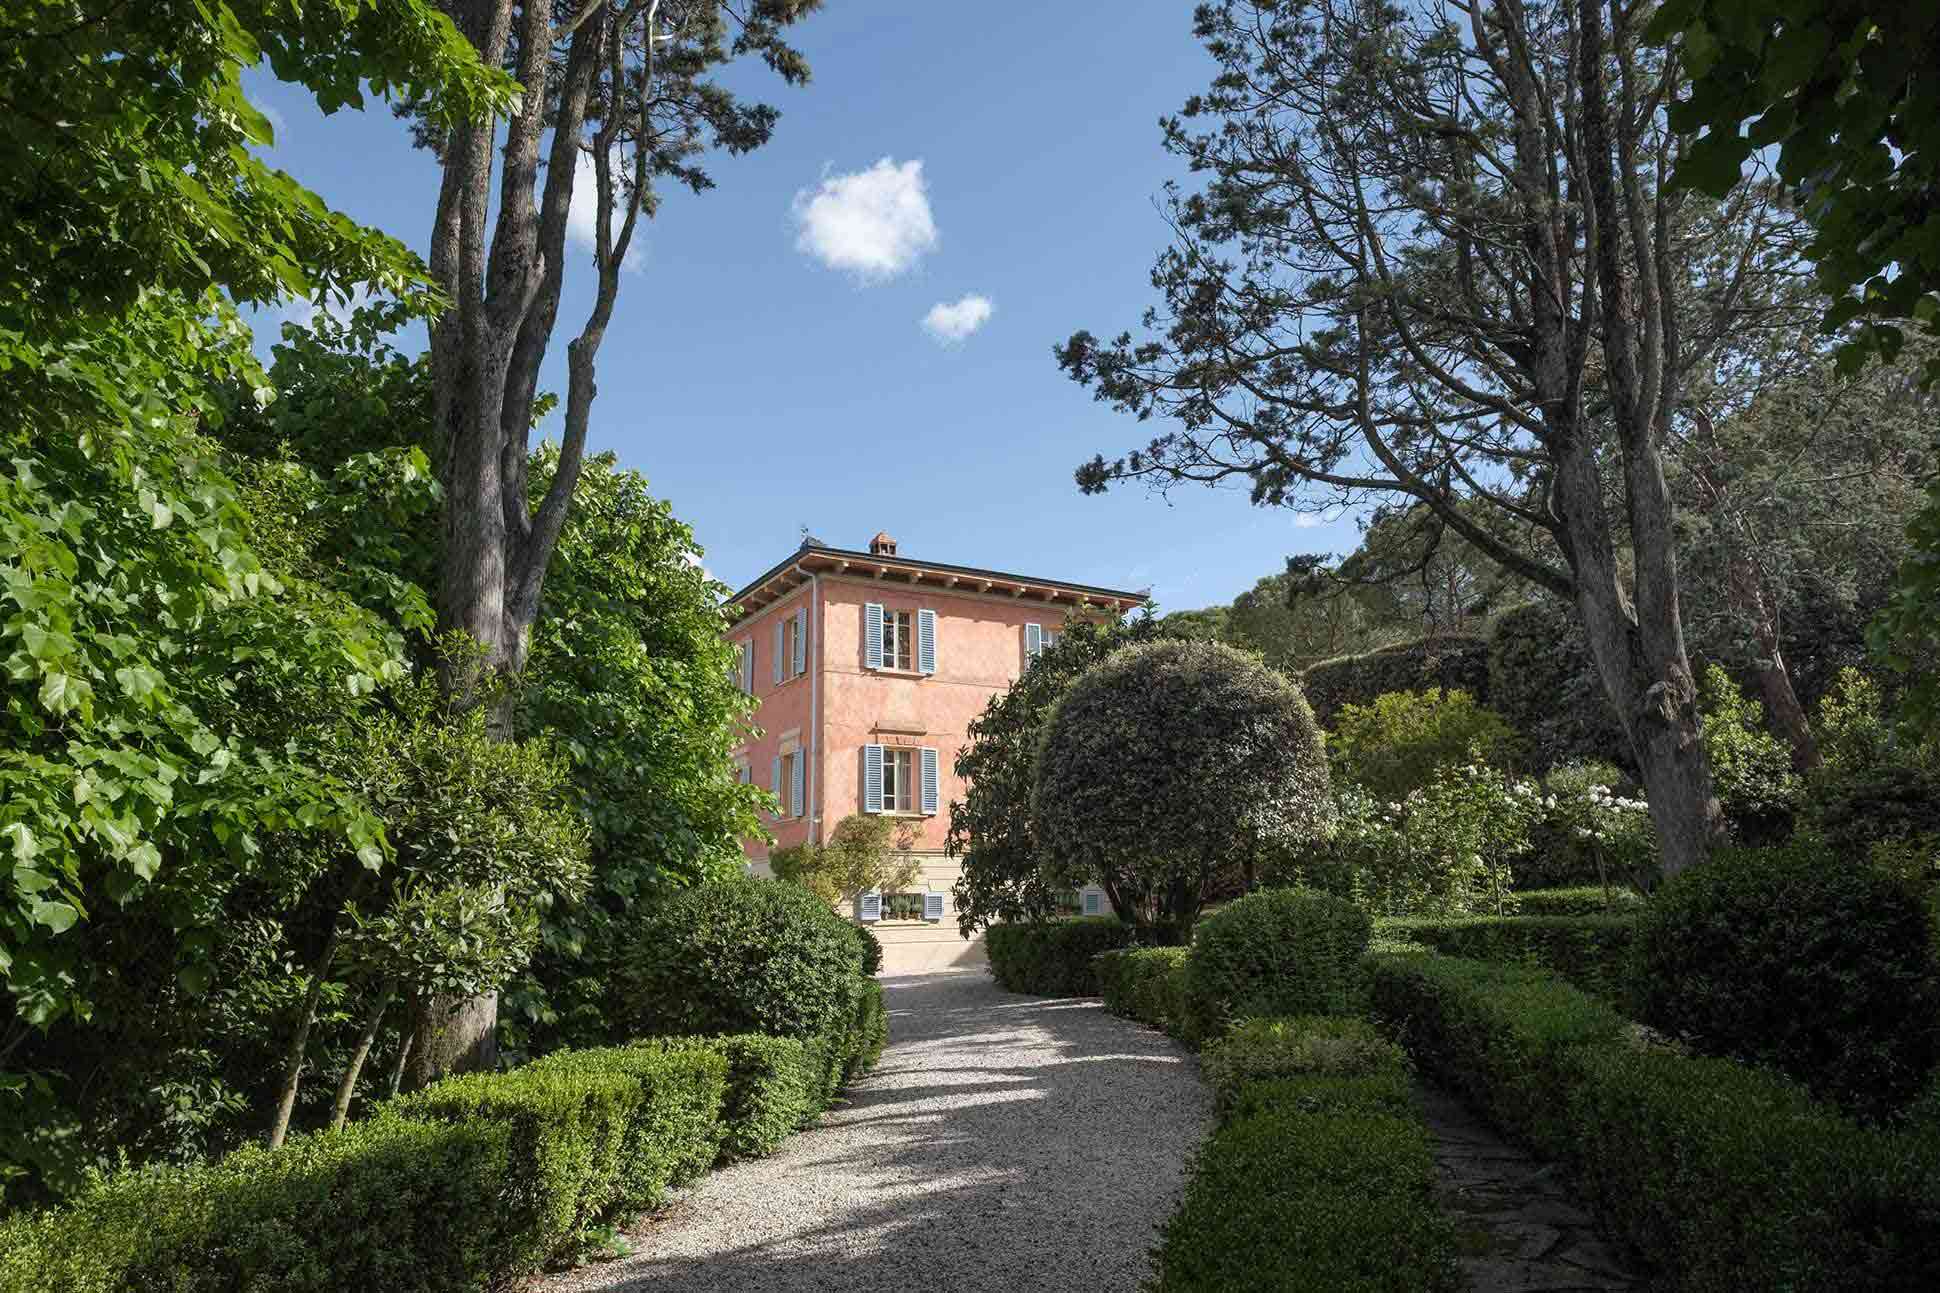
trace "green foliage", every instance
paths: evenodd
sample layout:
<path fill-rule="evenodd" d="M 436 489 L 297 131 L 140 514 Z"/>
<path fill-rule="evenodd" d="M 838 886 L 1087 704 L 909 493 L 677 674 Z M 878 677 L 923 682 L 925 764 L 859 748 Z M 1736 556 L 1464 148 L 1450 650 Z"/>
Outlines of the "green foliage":
<path fill-rule="evenodd" d="M 1819 287 L 1833 299 L 1823 326 L 1829 334 L 1858 318 L 1864 325 L 1841 346 L 1840 371 L 1855 372 L 1875 353 L 1890 361 L 1904 342 L 1899 323 L 1917 321 L 1930 327 L 1940 315 L 1940 219 L 1933 206 L 1940 152 L 1932 127 L 1940 53 L 1940 25 L 1925 6 L 1833 0 L 1810 0 L 1749 10 L 1720 0 L 1679 0 L 1659 8 L 1648 29 L 1649 40 L 1680 44 L 1691 78 L 1687 93 L 1671 110 L 1671 125 L 1693 136 L 1705 132 L 1681 158 L 1672 183 L 1721 196 L 1739 182 L 1742 166 L 1756 150 L 1776 148 L 1776 173 L 1794 190 L 1815 235 L 1806 253 L 1815 263 Z"/>
<path fill-rule="evenodd" d="M 1216 1110 L 1231 1113 L 1245 1087 L 1260 1082 L 1307 1076 L 1350 1078 L 1408 1073 L 1407 1057 L 1400 1047 L 1380 1036 L 1369 1023 L 1360 1018 L 1312 1016 L 1294 1018 L 1261 1016 L 1241 1020 L 1222 1036 L 1208 1043 L 1202 1056 L 1202 1072 L 1214 1095 Z"/>
<path fill-rule="evenodd" d="M 1377 1109 L 1339 1108 L 1327 1100 L 1311 1113 L 1294 1104 L 1234 1119 L 1217 1130 L 1195 1157 L 1182 1205 L 1163 1228 L 1157 1288 L 1167 1293 L 1242 1289 L 1299 1293 L 1440 1293 L 1465 1287 L 1454 1264 L 1455 1231 L 1433 1202 L 1434 1171 L 1428 1135 L 1417 1119 Z"/>
<path fill-rule="evenodd" d="M 735 876 L 697 886 L 665 898 L 631 926 L 615 969 L 608 1014 L 637 1035 L 756 1032 L 792 1037 L 838 1034 L 846 1027 L 863 955 L 847 921 L 800 886 Z"/>
<path fill-rule="evenodd" d="M 1086 996 L 1098 992 L 1092 959 L 1100 953 L 1130 947 L 1135 930 L 1111 917 L 1081 917 L 1028 923 L 992 925 L 984 939 L 991 972 L 998 985 L 1008 991 L 1055 996 Z"/>
<path fill-rule="evenodd" d="M 1318 722 L 1330 729 L 1342 707 L 1349 704 L 1368 705 L 1384 694 L 1432 689 L 1461 690 L 1488 701 L 1487 644 L 1478 638 L 1449 634 L 1399 643 L 1358 655 L 1346 656 L 1309 665 L 1300 675 L 1299 682 Z"/>
<path fill-rule="evenodd" d="M 274 1153 L 250 1147 L 208 1166 L 120 1172 L 66 1206 L 46 1212 L 17 1214 L 0 1223 L 0 1289 L 7 1293 L 124 1293 L 128 1290 L 165 1289 L 182 1293 L 239 1293 L 259 1289 L 336 1293 L 346 1289 L 420 1289 L 432 1293 L 472 1293 L 503 1268 L 501 1213 L 510 1179 L 512 1127 L 499 1121 L 436 1126 L 382 1118 L 335 1134 L 295 1137 Z"/>
<path fill-rule="evenodd" d="M 864 980 L 856 990 L 854 1014 L 845 1040 L 843 1074 L 844 1081 L 851 1080 L 875 1067 L 888 1040 L 888 1021 L 883 985 L 873 980 Z"/>
<path fill-rule="evenodd" d="M 1843 856 L 1869 856 L 1880 846 L 1940 853 L 1940 763 L 1933 738 L 1918 739 L 1919 728 L 1891 721 L 1878 683 L 1855 669 L 1843 670 L 1832 690 L 1821 700 L 1815 732 L 1823 761 L 1809 775 L 1798 824 L 1825 840 L 1829 848 Z"/>
<path fill-rule="evenodd" d="M 1248 877 L 1265 858 L 1320 836 L 1327 812 L 1327 766 L 1320 733 L 1297 687 L 1252 658 L 1221 644 L 1173 641 L 1126 646 L 1087 671 L 1061 696 L 1044 723 L 1033 803 L 1037 838 L 1068 884 L 1101 883 L 1121 916 L 1128 913 L 1169 941 L 1183 941 L 1214 879 L 1234 866 Z"/>
<path fill-rule="evenodd" d="M 881 942 L 873 930 L 864 925 L 858 924 L 852 926 L 855 938 L 862 951 L 861 973 L 866 976 L 873 976 L 881 971 L 883 960 L 883 950 Z"/>
<path fill-rule="evenodd" d="M 1056 642 L 1046 647 L 1012 686 L 990 699 L 981 714 L 971 720 L 967 742 L 957 757 L 955 772 L 966 789 L 966 799 L 950 803 L 949 856 L 961 859 L 962 873 L 954 888 L 954 902 L 963 936 L 994 923 L 1039 920 L 1057 914 L 1060 896 L 1071 886 L 1046 872 L 1032 817 L 1037 755 L 1044 720 L 1056 700 L 1082 672 L 1124 645 L 1192 634 L 1144 613 L 1129 621 L 1102 625 L 1075 618 L 1062 625 Z"/>
<path fill-rule="evenodd" d="M 852 903 L 860 894 L 874 889 L 892 893 L 908 888 L 921 874 L 920 862 L 908 851 L 914 846 L 914 832 L 908 824 L 883 815 L 855 813 L 838 820 L 825 841 L 772 850 L 769 861 L 775 878 L 802 885 L 830 905 Z"/>
<path fill-rule="evenodd" d="M 1940 1234 L 1932 1225 L 1940 1200 L 1940 1156 L 1933 1141 L 1863 1131 L 1775 1076 L 1727 1061 L 1607 1048 L 1587 1057 L 1570 1105 L 1576 1134 L 1572 1157 L 1587 1201 L 1612 1230 L 1680 1290 L 1731 1291 L 1744 1289 L 1911 1290 L 1929 1286 L 1940 1272 Z"/>
<path fill-rule="evenodd" d="M 640 1046 L 557 1051 L 532 1064 L 526 1071 L 598 1077 L 617 1075 L 636 1085 L 619 1152 L 611 1199 L 602 1211 L 622 1217 L 648 1211 L 660 1203 L 667 1187 L 697 1178 L 717 1160 L 726 1129 L 721 1117 L 727 1098 L 729 1067 L 725 1054 L 701 1047 L 679 1049 Z"/>
<path fill-rule="evenodd" d="M 1599 892 L 1624 886 L 1644 887 L 1655 883 L 1660 867 L 1655 830 L 1645 801 L 1625 791 L 1629 779 L 1612 764 L 1573 762 L 1553 766 L 1544 776 L 1541 789 L 1541 813 L 1532 827 L 1529 851 L 1515 861 L 1514 872 L 1517 885 L 1547 887 L 1594 883 Z"/>
<path fill-rule="evenodd" d="M 1505 910 L 1517 863 L 1529 850 L 1532 830 L 1543 812 L 1534 786 L 1511 782 L 1497 770 L 1483 765 L 1448 765 L 1435 770 L 1427 787 L 1413 791 L 1400 801 L 1381 801 L 1355 787 L 1337 792 L 1329 835 L 1322 847 L 1284 858 L 1269 873 L 1270 877 L 1310 886 L 1347 899 L 1376 914 L 1453 916 Z"/>
<path fill-rule="evenodd" d="M 1185 1007 L 1185 980 L 1188 949 L 1177 947 L 1115 949 L 1097 954 L 1093 961 L 1095 980 L 1107 1011 L 1151 1025 L 1189 1042 L 1196 1040 L 1187 1033 L 1191 1016 Z"/>
<path fill-rule="evenodd" d="M 1770 825 L 1787 823 L 1798 802 L 1803 785 L 1791 766 L 1791 749 L 1766 729 L 1763 705 L 1745 698 L 1725 670 L 1715 663 L 1706 668 L 1700 692 L 1703 745 L 1711 768 L 1714 787 L 1728 818 L 1738 833 L 1762 840 L 1784 832 Z"/>
<path fill-rule="evenodd" d="M 1366 949 L 1372 923 L 1366 913 L 1345 900 L 1302 889 L 1271 889 L 1250 894 L 1217 910 L 1201 924 L 1187 966 L 1185 983 L 1191 1033 L 1207 1040 L 1221 1035 L 1229 1022 L 1255 1016 L 1292 1016 L 1348 1013 L 1360 999 L 1360 961 Z"/>
<path fill-rule="evenodd" d="M 1494 711 L 1479 705 L 1467 691 L 1431 688 L 1424 691 L 1386 693 L 1367 705 L 1344 704 L 1337 713 L 1327 739 L 1329 762 L 1336 786 L 1353 785 L 1382 800 L 1400 799 L 1429 785 L 1441 768 L 1472 762 L 1502 768 L 1511 762 L 1517 736 Z"/>
<path fill-rule="evenodd" d="M 1354 1113 L 1377 1114 L 1404 1119 L 1418 1116 L 1411 1066 L 1405 1064 L 1355 1076 L 1312 1074 L 1255 1080 L 1240 1086 L 1227 1116 L 1237 1121 L 1257 1114 L 1287 1112 L 1330 1115 Z"/>
<path fill-rule="evenodd" d="M 1663 1286 L 1691 1293 L 1730 1293 L 1752 1287 L 1850 1291 L 1927 1288 L 1940 1268 L 1933 1221 L 1940 1198 L 1940 1140 L 1918 1131 L 1889 1134 L 1863 1130 L 1775 1075 L 1726 1061 L 1637 1048 L 1614 1013 L 1571 988 L 1523 969 L 1482 965 L 1450 958 L 1382 957 L 1374 962 L 1375 1005 L 1424 1068 L 1457 1086 L 1504 1131 L 1570 1168 L 1600 1217 L 1652 1265 Z"/>
<path fill-rule="evenodd" d="M 1920 888 L 1907 880 L 1835 854 L 1808 838 L 1781 847 L 1726 850 L 1664 885 L 1639 918 L 1634 990 L 1643 1021 L 1685 1039 L 1700 1051 L 1771 1065 L 1820 1093 L 1876 1115 L 1909 1100 L 1940 1058 L 1940 970 L 1936 970 L 1936 934 Z"/>
<path fill-rule="evenodd" d="M 1420 1066 L 1460 1093 L 1490 1121 L 1550 1158 L 1566 1158 L 1573 1138 L 1568 1105 L 1584 1053 L 1618 1042 L 1629 1026 L 1613 1007 L 1539 970 L 1438 956 L 1403 955 L 1372 957 L 1371 1001 L 1374 1015 L 1403 1041 Z"/>
<path fill-rule="evenodd" d="M 1623 1001 L 1629 985 L 1628 967 L 1636 928 L 1634 915 L 1525 915 L 1502 917 L 1388 919 L 1378 922 L 1378 935 L 1389 941 L 1408 941 L 1452 956 L 1543 970 L 1587 992 L 1612 1001 Z M 1580 895 L 1584 902 L 1601 901 L 1601 890 L 1561 891 Z"/>
<path fill-rule="evenodd" d="M 380 1116 L 457 1125 L 500 1123 L 509 1128 L 509 1190 L 491 1227 L 490 1243 L 501 1253 L 511 1273 L 526 1274 L 573 1251 L 615 1203 L 621 1188 L 629 1130 L 639 1111 L 641 1085 L 622 1069 L 530 1066 L 507 1074 L 479 1073 L 456 1075 L 388 1104 Z"/>
<path fill-rule="evenodd" d="M 1527 917 L 1585 916 L 1620 916 L 1633 913 L 1647 901 L 1636 889 L 1620 887 L 1577 886 L 1520 891 L 1515 896 L 1516 915 Z"/>
<path fill-rule="evenodd" d="M 678 1037 L 649 1039 L 642 1047 L 672 1053 L 696 1049 L 721 1056 L 727 1067 L 726 1089 L 721 1110 L 722 1135 L 719 1155 L 726 1162 L 772 1154 L 788 1136 L 811 1122 L 823 1106 L 819 1089 L 820 1075 L 811 1062 L 809 1046 L 803 1039 L 745 1033 L 711 1038 Z"/>
<path fill-rule="evenodd" d="M 1556 599 L 1545 599 L 1510 609 L 1496 618 L 1488 640 L 1486 699 L 1521 738 L 1523 755 L 1533 769 L 1546 770 L 1557 764 L 1589 760 L 1635 765 L 1628 739 L 1607 697 L 1575 609 Z"/>
<path fill-rule="evenodd" d="M 1905 718 L 1928 734 L 1940 728 L 1940 685 L 1932 662 L 1940 658 L 1940 486 L 1929 486 L 1924 505 L 1908 522 L 1906 532 L 1910 550 L 1901 566 L 1888 600 L 1868 630 L 1868 641 L 1876 656 L 1906 679 Z"/>

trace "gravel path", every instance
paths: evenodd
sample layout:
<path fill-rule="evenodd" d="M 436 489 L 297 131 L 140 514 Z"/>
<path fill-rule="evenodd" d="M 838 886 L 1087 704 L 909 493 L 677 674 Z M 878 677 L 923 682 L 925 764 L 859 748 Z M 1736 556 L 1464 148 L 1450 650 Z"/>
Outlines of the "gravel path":
<path fill-rule="evenodd" d="M 833 1292 L 956 1293 L 1138 1289 L 1150 1273 L 1150 1251 L 1181 1190 L 1184 1166 L 1211 1122 L 1209 1100 L 1189 1054 L 1162 1035 L 1108 1015 L 1095 1000 L 1035 998 L 1004 993 L 982 971 L 885 978 L 892 1039 L 880 1066 L 814 1129 L 796 1135 L 775 1156 L 710 1173 L 630 1234 L 631 1257 L 544 1279 L 539 1293 L 650 1290 L 708 1293 Z"/>

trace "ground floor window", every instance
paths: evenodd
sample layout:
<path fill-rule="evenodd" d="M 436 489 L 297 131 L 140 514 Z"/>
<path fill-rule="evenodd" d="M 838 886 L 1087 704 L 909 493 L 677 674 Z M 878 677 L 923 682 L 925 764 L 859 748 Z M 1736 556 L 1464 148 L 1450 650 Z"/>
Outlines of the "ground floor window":
<path fill-rule="evenodd" d="M 925 895 L 919 892 L 887 893 L 882 896 L 882 919 L 889 921 L 920 921 L 925 919 L 924 908 Z"/>

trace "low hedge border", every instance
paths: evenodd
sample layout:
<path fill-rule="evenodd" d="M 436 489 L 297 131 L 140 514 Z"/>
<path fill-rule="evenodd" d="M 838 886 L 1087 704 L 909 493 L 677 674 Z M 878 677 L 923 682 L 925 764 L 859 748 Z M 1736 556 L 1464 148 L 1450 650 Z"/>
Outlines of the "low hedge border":
<path fill-rule="evenodd" d="M 1107 1011 L 1153 1026 L 1187 1041 L 1184 978 L 1189 949 L 1181 947 L 1156 948 L 1130 948 L 1099 953 L 1093 960 L 1095 980 Z"/>
<path fill-rule="evenodd" d="M 1775 1074 L 1731 1062 L 1642 1047 L 1611 1008 L 1555 978 L 1526 969 L 1438 956 L 1372 957 L 1374 1009 L 1400 1034 L 1419 1063 L 1460 1090 L 1502 1130 L 1570 1168 L 1598 1215 L 1673 1289 L 1696 1293 L 1762 1288 L 1826 1291 L 1911 1290 L 1940 1287 L 1940 1130 L 1916 1123 L 1892 1132 L 1864 1129 Z"/>
<path fill-rule="evenodd" d="M 1050 996 L 1090 996 L 1098 994 L 1092 959 L 1099 953 L 1131 946 L 1135 930 L 1112 917 L 1076 917 L 1039 922 L 992 925 L 985 933 L 985 945 L 991 972 L 998 985 L 1007 991 Z"/>
<path fill-rule="evenodd" d="M 1390 948 L 1405 943 L 1428 947 L 1452 956 L 1493 963 L 1518 964 L 1547 971 L 1588 992 L 1615 1002 L 1628 998 L 1629 962 L 1637 929 L 1634 915 L 1517 915 L 1456 918 L 1384 918 L 1376 921 L 1378 937 Z"/>
<path fill-rule="evenodd" d="M 1509 895 L 1517 916 L 1585 916 L 1634 914 L 1646 904 L 1646 898 L 1635 890 L 1622 886 L 1603 887 L 1593 885 L 1518 891 Z"/>
<path fill-rule="evenodd" d="M 1194 1293 L 1243 1289 L 1314 1293 L 1440 1293 L 1465 1287 L 1455 1263 L 1455 1229 L 1435 1204 L 1432 1146 L 1412 1100 L 1403 1056 L 1360 1020 L 1333 1018 L 1271 1018 L 1246 1021 L 1206 1051 L 1225 1120 L 1196 1154 L 1181 1206 L 1164 1227 L 1158 1258 L 1160 1293 Z"/>
<path fill-rule="evenodd" d="M 841 1029 L 815 1037 L 656 1038 L 634 1046 L 557 1052 L 509 1073 L 461 1075 L 391 1102 L 341 1132 L 297 1135 L 275 1152 L 250 1146 L 209 1165 L 119 1172 L 60 1208 L 0 1219 L 0 1293 L 261 1293 L 335 1293 L 352 1287 L 458 1293 L 503 1285 L 581 1249 L 594 1226 L 651 1209 L 669 1184 L 691 1179 L 719 1160 L 768 1152 L 823 1110 L 844 1081 L 874 1064 L 887 1037 L 881 985 L 858 977 Z"/>

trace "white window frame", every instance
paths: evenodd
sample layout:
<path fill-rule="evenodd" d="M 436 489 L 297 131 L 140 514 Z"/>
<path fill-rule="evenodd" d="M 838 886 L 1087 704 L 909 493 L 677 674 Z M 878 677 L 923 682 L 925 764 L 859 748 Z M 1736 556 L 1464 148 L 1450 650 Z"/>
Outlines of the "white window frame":
<path fill-rule="evenodd" d="M 915 612 L 907 610 L 893 610 L 885 607 L 883 611 L 882 666 L 886 670 L 909 671 L 914 669 L 915 653 Z"/>
<path fill-rule="evenodd" d="M 906 813 L 914 811 L 916 787 L 912 784 L 915 780 L 917 763 L 914 749 L 884 745 L 882 775 L 882 813 Z"/>

